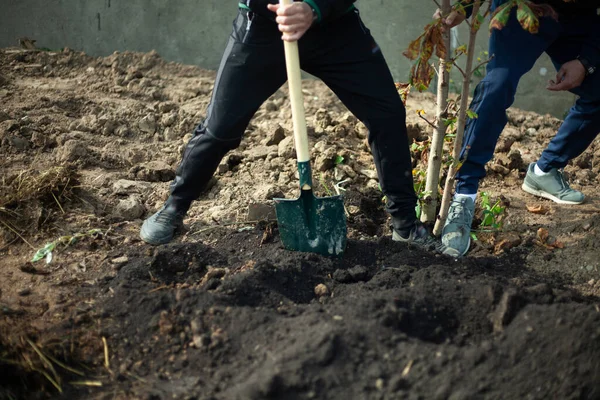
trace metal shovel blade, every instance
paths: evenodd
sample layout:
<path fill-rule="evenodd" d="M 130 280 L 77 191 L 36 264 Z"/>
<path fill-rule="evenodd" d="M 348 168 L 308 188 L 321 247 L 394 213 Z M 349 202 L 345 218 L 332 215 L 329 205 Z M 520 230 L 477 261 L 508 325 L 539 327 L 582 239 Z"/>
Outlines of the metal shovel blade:
<path fill-rule="evenodd" d="M 341 196 L 335 196 L 319 198 L 315 197 L 312 190 L 302 190 L 299 198 L 294 200 L 284 199 L 274 199 L 281 241 L 286 249 L 295 251 L 310 252 L 331 256 L 339 256 L 345 251 L 347 232 L 345 211 Z"/>
<path fill-rule="evenodd" d="M 296 251 L 311 252 L 326 255 L 337 256 L 342 254 L 346 246 L 346 222 L 344 206 L 341 196 L 318 198 L 314 196 L 312 189 L 312 177 L 303 98 L 301 87 L 301 74 L 297 42 L 284 41 L 285 56 L 290 96 L 299 178 L 300 196 L 297 200 L 274 199 L 281 240 L 285 248 Z M 291 5 L 293 0 L 280 0 L 281 5 Z"/>

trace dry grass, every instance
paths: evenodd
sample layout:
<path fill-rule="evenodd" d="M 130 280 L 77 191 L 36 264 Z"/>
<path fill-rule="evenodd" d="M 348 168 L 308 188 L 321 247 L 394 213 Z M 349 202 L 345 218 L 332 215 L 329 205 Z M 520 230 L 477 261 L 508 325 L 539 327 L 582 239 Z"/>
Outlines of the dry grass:
<path fill-rule="evenodd" d="M 66 386 L 102 386 L 102 382 L 95 377 L 89 379 L 89 368 L 82 365 L 74 366 L 58 359 L 65 355 L 65 349 L 69 346 L 65 343 L 49 342 L 44 345 L 36 343 L 25 336 L 13 337 L 11 340 L 8 336 L 0 340 L 0 371 L 8 374 L 0 374 L 0 386 L 5 388 L 7 392 L 0 391 L 0 398 L 22 398 L 18 395 L 25 393 L 45 393 L 49 395 L 63 392 Z M 71 358 L 75 355 L 71 353 L 67 358 Z"/>
<path fill-rule="evenodd" d="M 54 210 L 64 214 L 63 204 L 70 199 L 73 189 L 78 183 L 78 175 L 74 167 L 66 165 L 54 167 L 44 171 L 40 171 L 33 168 L 26 169 L 16 174 L 3 176 L 0 180 L 0 243 L 5 242 L 4 248 L 19 239 L 31 246 L 25 238 L 28 232 L 40 229 L 44 221 L 42 217 L 50 215 L 50 211 Z"/>
<path fill-rule="evenodd" d="M 3 177 L 0 192 L 0 209 L 5 209 L 17 207 L 33 201 L 44 201 L 53 200 L 62 210 L 62 206 L 59 201 L 63 198 L 67 198 L 71 191 L 71 188 L 77 184 L 77 174 L 74 168 L 67 166 L 58 166 L 45 171 L 37 171 L 33 169 L 24 170 L 17 174 L 9 177 Z"/>

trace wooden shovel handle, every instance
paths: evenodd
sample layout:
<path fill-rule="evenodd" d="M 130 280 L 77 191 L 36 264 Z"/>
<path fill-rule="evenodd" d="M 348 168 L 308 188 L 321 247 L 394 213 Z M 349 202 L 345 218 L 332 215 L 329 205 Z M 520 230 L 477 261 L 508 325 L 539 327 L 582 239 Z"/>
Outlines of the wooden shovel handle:
<path fill-rule="evenodd" d="M 299 59 L 298 42 L 292 42 L 284 41 L 284 46 L 289 89 L 292 112 L 295 144 L 298 162 L 305 162 L 310 161 L 304 105 L 301 84 L 301 73 Z M 289 5 L 293 3 L 293 0 L 279 0 L 280 5 Z"/>

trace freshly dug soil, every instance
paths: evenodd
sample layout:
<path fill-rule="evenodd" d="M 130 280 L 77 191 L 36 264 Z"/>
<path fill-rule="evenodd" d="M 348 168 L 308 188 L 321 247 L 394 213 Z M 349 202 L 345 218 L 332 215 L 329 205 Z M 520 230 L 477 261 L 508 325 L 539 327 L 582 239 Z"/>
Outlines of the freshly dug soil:
<path fill-rule="evenodd" d="M 188 213 L 185 231 L 171 244 L 152 248 L 137 238 L 141 221 L 161 206 L 191 130 L 204 116 L 212 88 L 214 72 L 163 61 L 156 53 L 117 53 L 102 59 L 71 51 L 47 52 L 6 49 L 0 50 L 0 257 L 0 399 L 74 399 L 600 399 L 600 265 L 596 243 L 600 221 L 600 147 L 597 141 L 565 170 L 573 186 L 587 194 L 582 206 L 563 206 L 532 197 L 519 189 L 528 164 L 537 158 L 562 121 L 513 108 L 481 189 L 507 208 L 501 215 L 502 229 L 489 232 L 480 227 L 483 205 L 477 204 L 477 237 L 468 256 L 457 260 L 392 241 L 366 137 L 366 130 L 321 82 L 303 82 L 318 196 L 330 193 L 343 180 L 350 241 L 344 257 L 334 258 L 288 251 L 282 248 L 270 210 L 272 197 L 297 197 L 297 181 L 291 131 L 291 114 L 285 86 L 270 98 L 255 116 L 240 147 L 225 157 L 210 186 Z M 433 115 L 434 96 L 412 93 L 407 105 L 410 138 L 425 145 L 429 129 L 414 110 Z M 56 245 L 49 264 L 30 259 L 49 242 Z M 413 156 L 415 171 L 423 170 L 427 152 L 415 145 Z"/>

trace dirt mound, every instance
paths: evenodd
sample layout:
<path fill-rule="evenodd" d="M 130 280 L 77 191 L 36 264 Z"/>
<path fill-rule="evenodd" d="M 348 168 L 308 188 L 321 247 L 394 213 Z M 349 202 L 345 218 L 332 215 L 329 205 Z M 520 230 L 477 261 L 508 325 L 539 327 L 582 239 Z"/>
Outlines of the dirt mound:
<path fill-rule="evenodd" d="M 384 201 L 366 140 L 368 131 L 321 82 L 303 81 L 317 195 L 328 195 L 343 187 L 348 215 L 349 247 L 339 260 L 289 252 L 281 248 L 272 212 L 272 197 L 294 198 L 298 192 L 287 89 L 282 87 L 257 111 L 239 148 L 225 156 L 209 186 L 189 212 L 186 231 L 173 245 L 151 248 L 137 239 L 142 220 L 163 204 L 183 147 L 208 106 L 215 72 L 164 61 L 157 53 L 118 53 L 98 58 L 68 49 L 57 51 L 2 49 L 0 57 L 0 175 L 0 256 L 0 373 L 0 399 L 59 397 L 73 399 L 193 399 L 321 399 L 600 398 L 598 363 L 600 271 L 596 247 L 600 222 L 600 146 L 598 141 L 565 169 L 574 187 L 585 192 L 589 200 L 581 207 L 562 206 L 530 197 L 519 190 L 527 165 L 536 159 L 562 122 L 558 119 L 512 109 L 481 189 L 489 194 L 490 204 L 478 203 L 476 234 L 469 257 L 457 261 L 433 255 L 391 241 Z M 410 95 L 407 113 L 416 185 L 422 182 L 430 129 L 415 110 L 433 114 L 435 97 L 430 94 Z M 485 226 L 485 211 L 500 200 L 502 229 Z M 30 261 L 40 248 L 52 248 L 51 264 Z"/>
<path fill-rule="evenodd" d="M 113 360 L 121 366 L 121 372 L 134 374 L 154 384 L 135 388 L 131 394 L 153 398 L 259 399 L 352 398 L 377 399 L 408 398 L 595 398 L 600 395 L 600 377 L 596 361 L 600 354 L 599 311 L 574 293 L 549 286 L 516 265 L 523 265 L 520 256 L 494 258 L 494 266 L 506 265 L 524 283 L 515 286 L 499 272 L 469 262 L 460 265 L 444 257 L 435 258 L 387 239 L 370 243 L 350 241 L 348 254 L 340 260 L 287 252 L 277 243 L 261 244 L 261 231 L 253 233 L 235 233 L 222 237 L 214 247 L 199 245 L 174 245 L 159 249 L 150 257 L 129 256 L 137 261 L 123 268 L 110 285 L 113 293 L 103 312 L 111 317 L 101 324 L 113 343 L 137 343 L 118 347 Z"/>

